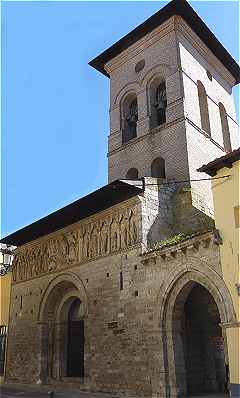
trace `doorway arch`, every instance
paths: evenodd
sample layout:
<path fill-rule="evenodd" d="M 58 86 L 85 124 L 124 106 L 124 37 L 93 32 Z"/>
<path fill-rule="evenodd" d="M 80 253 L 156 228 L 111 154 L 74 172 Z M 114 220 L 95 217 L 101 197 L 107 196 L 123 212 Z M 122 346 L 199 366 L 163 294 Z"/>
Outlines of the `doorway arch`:
<path fill-rule="evenodd" d="M 50 383 L 54 380 L 61 380 L 68 377 L 83 378 L 86 372 L 84 334 L 85 334 L 87 315 L 87 298 L 85 290 L 81 280 L 76 274 L 70 273 L 66 273 L 58 276 L 51 281 L 44 294 L 40 307 L 39 315 L 40 331 L 40 348 L 41 360 L 40 379 L 42 383 Z"/>
<path fill-rule="evenodd" d="M 198 283 L 190 281 L 182 288 L 177 297 L 173 308 L 172 321 L 173 346 L 175 367 L 176 383 L 176 388 L 178 396 L 191 396 L 198 393 L 224 393 L 226 385 L 226 364 L 224 350 L 224 342 L 220 325 L 220 315 L 216 304 L 212 296 L 207 289 Z"/>
<path fill-rule="evenodd" d="M 216 335 L 211 339 L 212 343 L 218 345 L 224 355 L 226 365 L 228 362 L 228 357 L 225 330 L 218 324 L 224 324 L 234 321 L 236 318 L 231 297 L 229 292 L 223 280 L 216 271 L 203 261 L 189 258 L 189 262 L 185 264 L 180 264 L 175 268 L 164 282 L 161 288 L 158 299 L 158 304 L 160 309 L 159 316 L 159 321 L 163 346 L 163 357 L 165 372 L 164 381 L 161 377 L 161 381 L 165 386 L 165 398 L 171 398 L 191 396 L 191 386 L 188 385 L 188 376 L 186 373 L 186 349 L 184 353 L 184 340 L 183 331 L 180 327 L 183 316 L 183 312 L 191 310 L 193 296 L 189 296 L 195 287 L 199 287 L 204 297 L 209 299 L 214 309 L 215 329 Z M 221 388 L 220 383 L 217 385 Z"/>

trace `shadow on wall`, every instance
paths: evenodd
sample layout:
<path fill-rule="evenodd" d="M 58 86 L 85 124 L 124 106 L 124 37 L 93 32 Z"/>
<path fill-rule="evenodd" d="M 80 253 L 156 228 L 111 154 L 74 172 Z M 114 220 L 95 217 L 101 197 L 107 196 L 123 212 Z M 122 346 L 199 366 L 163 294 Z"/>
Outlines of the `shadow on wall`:
<path fill-rule="evenodd" d="M 158 210 L 157 215 L 147 235 L 147 243 L 148 247 L 159 241 L 167 239 L 179 233 L 186 234 L 192 234 L 198 232 L 203 232 L 215 228 L 214 220 L 202 212 L 192 205 L 192 200 L 191 189 L 189 188 L 178 187 L 175 183 L 168 184 L 161 184 L 162 179 L 159 179 L 158 200 Z"/>

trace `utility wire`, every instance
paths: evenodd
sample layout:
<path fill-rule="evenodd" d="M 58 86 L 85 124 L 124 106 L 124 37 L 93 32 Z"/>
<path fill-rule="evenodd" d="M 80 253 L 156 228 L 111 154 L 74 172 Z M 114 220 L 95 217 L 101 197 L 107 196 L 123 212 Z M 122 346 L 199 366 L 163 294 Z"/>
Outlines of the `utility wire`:
<path fill-rule="evenodd" d="M 210 181 L 219 179 L 231 177 L 231 175 L 226 175 L 224 176 L 215 177 L 209 178 L 193 179 L 183 180 L 171 180 L 167 182 L 161 182 L 160 184 L 156 183 L 145 183 L 144 186 L 148 186 L 163 185 L 176 184 L 178 183 L 193 182 Z M 114 184 L 114 187 L 118 187 L 116 186 L 122 187 L 122 185 L 118 184 Z M 134 184 L 134 186 L 142 186 L 142 184 Z M 123 181 L 125 180 L 127 183 L 128 179 L 123 179 L 122 179 Z"/>

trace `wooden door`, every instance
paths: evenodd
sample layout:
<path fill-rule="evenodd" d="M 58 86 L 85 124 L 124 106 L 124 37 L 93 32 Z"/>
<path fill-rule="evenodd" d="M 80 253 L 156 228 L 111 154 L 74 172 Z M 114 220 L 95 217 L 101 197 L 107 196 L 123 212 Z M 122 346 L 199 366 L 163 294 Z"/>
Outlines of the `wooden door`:
<path fill-rule="evenodd" d="M 68 352 L 67 373 L 67 377 L 84 377 L 84 320 L 79 320 L 77 321 L 69 321 L 68 326 Z"/>

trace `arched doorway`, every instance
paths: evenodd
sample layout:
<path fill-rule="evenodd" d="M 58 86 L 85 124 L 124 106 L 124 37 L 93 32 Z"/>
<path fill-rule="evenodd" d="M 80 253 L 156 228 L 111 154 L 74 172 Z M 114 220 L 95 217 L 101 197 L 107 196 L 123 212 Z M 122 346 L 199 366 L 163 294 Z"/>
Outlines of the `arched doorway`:
<path fill-rule="evenodd" d="M 65 380 L 65 378 L 83 378 L 86 374 L 86 358 L 87 350 L 85 344 L 87 305 L 87 300 L 85 291 L 81 281 L 75 274 L 63 274 L 55 278 L 48 286 L 42 300 L 39 316 L 41 341 L 41 369 L 40 380 L 44 383 L 50 383 L 55 380 Z"/>
<path fill-rule="evenodd" d="M 173 349 L 175 366 L 176 386 L 177 397 L 193 396 L 197 394 L 206 393 L 225 393 L 227 378 L 226 371 L 226 364 L 224 350 L 224 340 L 222 334 L 220 315 L 215 301 L 213 297 L 207 289 L 200 284 L 190 281 L 182 289 L 176 298 L 172 314 L 172 327 Z"/>

